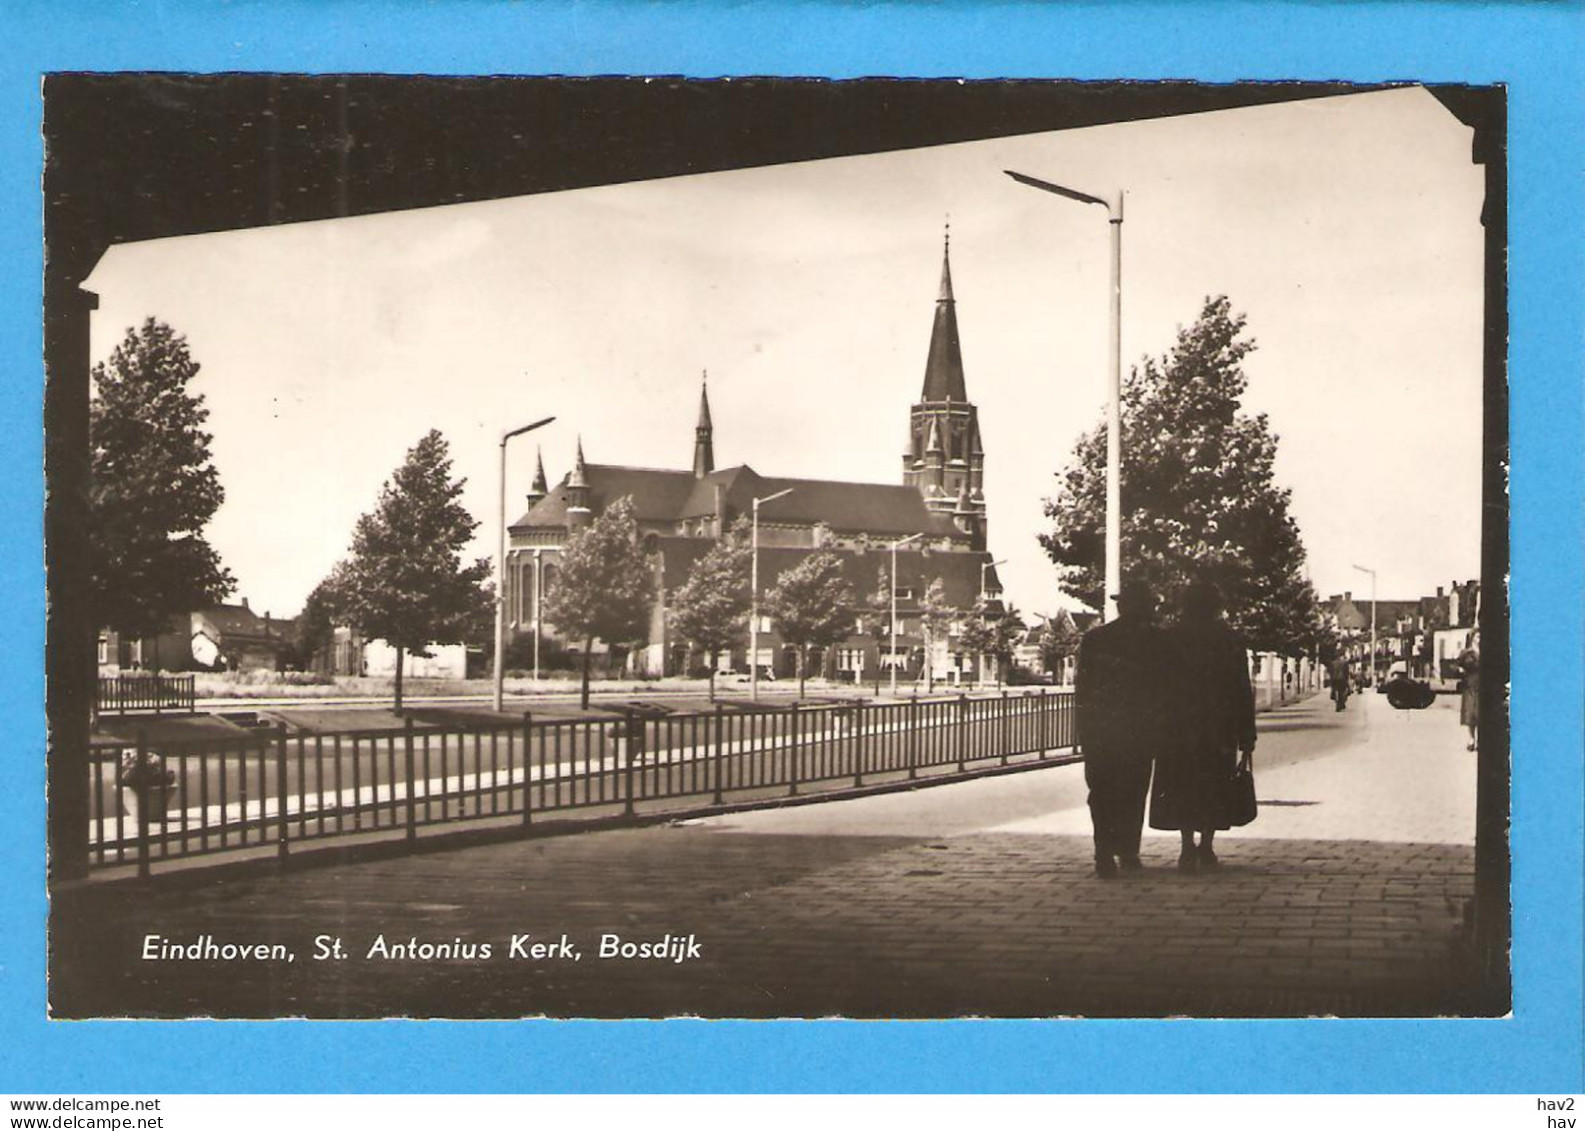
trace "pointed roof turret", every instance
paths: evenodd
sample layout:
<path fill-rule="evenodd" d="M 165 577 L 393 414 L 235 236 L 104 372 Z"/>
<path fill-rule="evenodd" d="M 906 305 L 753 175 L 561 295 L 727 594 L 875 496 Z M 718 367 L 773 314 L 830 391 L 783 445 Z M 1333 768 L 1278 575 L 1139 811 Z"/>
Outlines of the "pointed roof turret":
<path fill-rule="evenodd" d="M 926 455 L 937 454 L 944 454 L 936 419 L 932 416 L 930 423 L 930 428 L 926 450 Z"/>
<path fill-rule="evenodd" d="M 543 463 L 542 450 L 536 450 L 536 471 L 527 495 L 527 504 L 531 508 L 548 495 L 548 487 Z"/>
<path fill-rule="evenodd" d="M 921 401 L 928 402 L 953 401 L 963 403 L 967 400 L 950 270 L 950 233 L 948 229 L 945 243 L 940 287 L 937 300 Z"/>
<path fill-rule="evenodd" d="M 577 441 L 577 446 L 574 464 L 567 481 L 567 487 L 584 488 L 588 487 L 587 478 L 587 469 L 580 436 Z"/>
<path fill-rule="evenodd" d="M 956 503 L 956 514 L 971 514 L 975 512 L 971 500 L 969 486 L 966 480 L 960 485 Z"/>

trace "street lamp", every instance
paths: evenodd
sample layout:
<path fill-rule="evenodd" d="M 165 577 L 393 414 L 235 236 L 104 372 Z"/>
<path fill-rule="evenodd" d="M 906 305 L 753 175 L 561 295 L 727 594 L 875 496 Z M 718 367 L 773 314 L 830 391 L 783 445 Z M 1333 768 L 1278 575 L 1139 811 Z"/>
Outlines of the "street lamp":
<path fill-rule="evenodd" d="M 758 702 L 758 626 L 759 622 L 758 599 L 758 521 L 760 506 L 790 494 L 793 489 L 789 488 L 762 498 L 757 497 L 752 500 L 751 573 L 750 665 L 751 671 L 751 700 Z"/>
<path fill-rule="evenodd" d="M 1099 205 L 1107 209 L 1111 233 L 1109 380 L 1108 388 L 1105 540 L 1105 591 L 1102 618 L 1108 622 L 1117 616 L 1115 598 L 1121 583 L 1120 553 L 1121 375 L 1121 329 L 1123 192 L 1119 189 L 1111 200 L 1095 196 L 1005 169 L 1007 175 L 1019 183 L 1083 203 Z"/>
<path fill-rule="evenodd" d="M 503 711 L 503 669 L 505 622 L 504 595 L 505 590 L 506 520 L 506 444 L 511 438 L 540 428 L 554 421 L 556 417 L 550 417 L 503 433 L 499 442 L 499 491 L 498 552 L 496 556 L 495 583 L 495 617 L 493 683 L 493 706 L 496 713 Z"/>
<path fill-rule="evenodd" d="M 1370 654 L 1368 670 L 1370 686 L 1375 686 L 1376 680 L 1377 624 L 1377 573 L 1374 569 L 1358 565 L 1351 565 L 1353 569 L 1371 575 L 1371 635 Z"/>
<path fill-rule="evenodd" d="M 986 590 L 985 575 L 987 570 L 1006 563 L 1006 559 L 988 562 L 982 562 L 980 566 L 980 580 L 979 595 L 982 602 L 986 599 Z M 979 655 L 979 678 L 982 685 L 984 680 L 985 655 L 982 651 Z"/>
<path fill-rule="evenodd" d="M 540 681 L 541 675 L 540 669 L 542 621 L 543 573 L 543 548 L 536 547 L 533 551 L 533 575 L 534 579 L 533 598 L 533 628 L 534 632 L 533 645 L 533 679 L 536 684 Z"/>
<path fill-rule="evenodd" d="M 980 568 L 980 583 L 979 594 L 983 599 L 986 595 L 986 590 L 985 575 L 987 569 L 1006 564 L 1006 559 L 981 563 Z"/>
<path fill-rule="evenodd" d="M 890 652 L 891 664 L 890 687 L 891 694 L 895 699 L 897 692 L 897 591 L 898 587 L 897 552 L 900 546 L 924 537 L 922 531 L 890 543 L 891 561 L 891 606 L 890 637 L 891 643 Z"/>

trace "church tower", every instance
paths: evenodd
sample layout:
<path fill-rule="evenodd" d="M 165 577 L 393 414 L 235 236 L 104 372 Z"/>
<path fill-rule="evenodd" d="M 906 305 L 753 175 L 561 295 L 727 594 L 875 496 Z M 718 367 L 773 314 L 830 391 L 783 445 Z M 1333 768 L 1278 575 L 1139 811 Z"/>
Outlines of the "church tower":
<path fill-rule="evenodd" d="M 950 229 L 945 240 L 941 278 L 920 400 L 910 409 L 909 442 L 903 456 L 903 481 L 919 489 L 929 510 L 953 517 L 958 527 L 971 535 L 974 550 L 982 550 L 986 543 L 986 507 L 983 489 L 983 452 L 975 406 L 967 398 L 950 267 Z"/>

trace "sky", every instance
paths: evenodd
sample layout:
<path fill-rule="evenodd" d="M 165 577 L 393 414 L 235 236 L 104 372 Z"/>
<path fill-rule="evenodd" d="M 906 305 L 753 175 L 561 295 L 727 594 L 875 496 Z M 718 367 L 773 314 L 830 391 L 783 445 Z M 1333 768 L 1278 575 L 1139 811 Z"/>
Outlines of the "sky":
<path fill-rule="evenodd" d="M 1260 347 L 1246 361 L 1248 410 L 1266 412 L 1280 440 L 1275 474 L 1291 495 L 1317 593 L 1369 595 L 1373 567 L 1382 599 L 1415 597 L 1479 574 L 1483 172 L 1470 161 L 1470 132 L 1421 89 L 1405 89 L 1159 120 L 119 246 L 108 251 L 86 286 L 100 295 L 91 348 L 103 360 L 129 327 L 155 315 L 184 334 L 202 371 L 191 388 L 204 396 L 226 500 L 206 532 L 255 610 L 290 616 L 347 549 L 353 526 L 410 448 L 432 427 L 444 433 L 478 528 L 476 555 L 494 553 L 499 436 L 548 414 L 557 422 L 508 448 L 508 521 L 521 513 L 539 445 L 552 484 L 567 472 L 579 436 L 589 462 L 688 469 L 702 372 L 708 370 L 717 468 L 747 463 L 762 474 L 897 483 L 910 406 L 920 395 L 947 219 L 968 394 L 980 409 L 991 547 L 1010 598 L 1026 612 L 1076 608 L 1035 539 L 1050 524 L 1041 511 L 1080 434 L 1100 420 L 1107 367 L 1108 233 L 1104 212 L 1014 184 L 1004 168 L 1100 194 L 1125 190 L 1123 349 L 1125 364 L 1165 352 L 1210 295 L 1227 294 Z"/>

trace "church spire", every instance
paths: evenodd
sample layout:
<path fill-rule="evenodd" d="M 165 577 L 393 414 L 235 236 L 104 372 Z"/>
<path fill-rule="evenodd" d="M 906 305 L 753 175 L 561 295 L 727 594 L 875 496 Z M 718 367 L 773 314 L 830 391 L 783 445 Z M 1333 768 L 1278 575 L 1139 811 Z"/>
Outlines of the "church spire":
<path fill-rule="evenodd" d="M 950 220 L 948 220 L 944 237 L 944 252 L 941 279 L 938 294 L 938 302 L 954 302 L 950 270 Z"/>
<path fill-rule="evenodd" d="M 707 384 L 707 371 L 704 371 L 701 383 L 701 395 L 693 462 L 693 473 L 695 478 L 702 478 L 708 475 L 714 470 L 713 450 L 713 428 L 709 406 Z"/>
<path fill-rule="evenodd" d="M 587 470 L 580 435 L 577 439 L 575 461 L 567 482 L 567 487 L 578 488 L 587 488 Z"/>
<path fill-rule="evenodd" d="M 571 531 L 582 530 L 591 520 L 587 471 L 580 435 L 578 439 L 575 460 L 571 471 L 565 483 L 565 493 L 568 527 Z"/>
<path fill-rule="evenodd" d="M 950 231 L 948 227 L 944 242 L 943 263 L 921 401 L 926 402 L 967 402 L 950 267 Z"/>
<path fill-rule="evenodd" d="M 529 507 L 546 497 L 548 493 L 548 486 L 542 458 L 542 449 L 536 449 L 536 471 L 527 496 Z"/>

